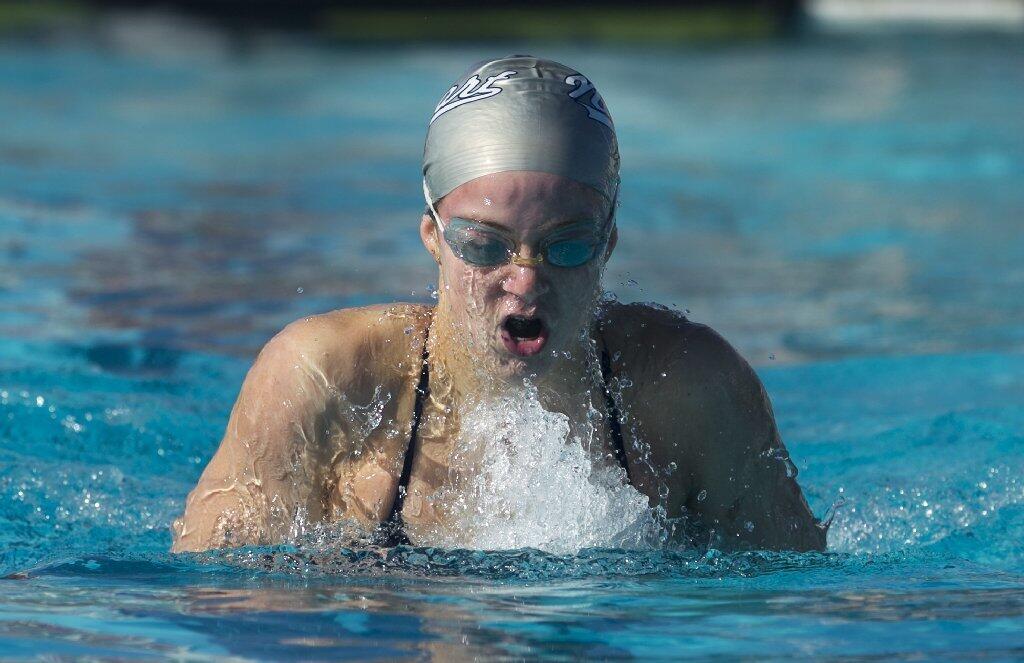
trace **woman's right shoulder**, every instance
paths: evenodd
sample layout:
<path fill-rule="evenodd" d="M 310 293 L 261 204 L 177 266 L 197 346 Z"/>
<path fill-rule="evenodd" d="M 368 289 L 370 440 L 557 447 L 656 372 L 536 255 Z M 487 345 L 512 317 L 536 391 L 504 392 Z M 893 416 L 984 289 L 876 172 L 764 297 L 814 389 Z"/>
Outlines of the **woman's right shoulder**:
<path fill-rule="evenodd" d="M 260 353 L 257 363 L 268 361 L 290 364 L 298 362 L 322 372 L 335 384 L 373 375 L 385 380 L 391 374 L 405 375 L 422 351 L 422 341 L 431 318 L 432 307 L 420 304 L 396 303 L 340 309 L 299 319 L 289 324 L 269 341 Z"/>
<path fill-rule="evenodd" d="M 424 329 L 429 322 L 433 308 L 420 304 L 400 303 L 372 305 L 339 309 L 298 319 L 288 325 L 271 340 L 281 338 L 288 341 L 302 340 L 328 342 L 349 336 L 372 337 L 392 334 L 397 328 L 400 332 L 411 325 L 415 329 Z"/>

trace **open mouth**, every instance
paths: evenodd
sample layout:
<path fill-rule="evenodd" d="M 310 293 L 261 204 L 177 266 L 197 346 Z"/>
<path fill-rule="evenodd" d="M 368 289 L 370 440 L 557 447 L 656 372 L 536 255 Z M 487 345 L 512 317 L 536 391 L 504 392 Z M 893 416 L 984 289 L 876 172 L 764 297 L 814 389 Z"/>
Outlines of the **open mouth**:
<path fill-rule="evenodd" d="M 511 315 L 503 320 L 501 336 L 505 347 L 513 354 L 523 357 L 534 355 L 540 352 L 548 338 L 548 331 L 542 320 L 538 317 Z"/>

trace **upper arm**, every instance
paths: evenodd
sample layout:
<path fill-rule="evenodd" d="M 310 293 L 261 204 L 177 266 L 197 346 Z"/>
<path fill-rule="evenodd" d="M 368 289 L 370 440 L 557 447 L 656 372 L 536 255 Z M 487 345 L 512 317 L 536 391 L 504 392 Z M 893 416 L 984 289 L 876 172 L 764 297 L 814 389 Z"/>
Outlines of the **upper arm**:
<path fill-rule="evenodd" d="M 692 348 L 700 357 L 699 416 L 697 445 L 700 449 L 693 464 L 698 493 L 689 499 L 687 507 L 705 527 L 713 531 L 720 544 L 730 548 L 739 547 L 798 550 L 823 550 L 825 545 L 825 531 L 814 518 L 796 480 L 797 471 L 779 434 L 767 393 L 753 369 L 728 343 L 709 328 L 705 328 Z"/>
<path fill-rule="evenodd" d="M 228 545 L 260 544 L 282 539 L 296 518 L 319 519 L 322 502 L 319 487 L 323 485 L 323 446 L 324 418 L 332 390 L 316 359 L 308 324 L 293 323 L 265 346 L 247 375 L 233 409 L 221 444 L 187 499 L 185 513 L 175 525 L 174 551 L 197 550 Z"/>

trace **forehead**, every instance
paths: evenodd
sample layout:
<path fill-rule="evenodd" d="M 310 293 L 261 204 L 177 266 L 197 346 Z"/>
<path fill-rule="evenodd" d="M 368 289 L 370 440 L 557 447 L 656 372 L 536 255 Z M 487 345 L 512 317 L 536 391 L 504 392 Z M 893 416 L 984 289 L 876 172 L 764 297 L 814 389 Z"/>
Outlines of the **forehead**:
<path fill-rule="evenodd" d="M 602 220 L 608 213 L 609 204 L 600 193 L 588 186 L 559 175 L 529 171 L 510 171 L 482 176 L 461 185 L 444 197 L 438 206 L 439 213 L 445 218 L 458 217 L 491 222 L 521 230 L 528 226 L 548 226 L 566 222 L 589 219 Z"/>

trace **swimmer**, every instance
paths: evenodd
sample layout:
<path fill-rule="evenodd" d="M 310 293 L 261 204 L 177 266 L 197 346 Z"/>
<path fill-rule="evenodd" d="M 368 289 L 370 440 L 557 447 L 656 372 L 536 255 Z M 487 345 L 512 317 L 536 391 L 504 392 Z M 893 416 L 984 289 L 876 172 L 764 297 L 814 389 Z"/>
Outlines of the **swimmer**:
<path fill-rule="evenodd" d="M 476 64 L 445 93 L 429 120 L 423 159 L 424 212 L 418 226 L 422 243 L 438 266 L 437 305 L 394 304 L 339 310 L 293 322 L 266 344 L 245 379 L 220 446 L 187 499 L 184 515 L 175 524 L 174 551 L 279 543 L 318 523 L 355 523 L 380 535 L 380 542 L 430 545 L 453 494 L 450 477 L 469 470 L 456 448 L 470 406 L 530 387 L 546 411 L 562 414 L 572 430 L 591 432 L 594 464 L 605 464 L 667 517 L 684 521 L 701 543 L 727 549 L 824 550 L 827 528 L 815 519 L 802 495 L 762 384 L 747 362 L 716 332 L 673 311 L 646 304 L 623 304 L 601 298 L 601 274 L 619 238 L 614 215 L 619 188 L 619 154 L 614 125 L 606 104 L 590 80 L 573 69 L 548 60 L 518 55 Z"/>

